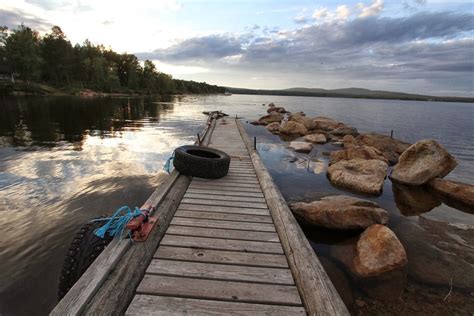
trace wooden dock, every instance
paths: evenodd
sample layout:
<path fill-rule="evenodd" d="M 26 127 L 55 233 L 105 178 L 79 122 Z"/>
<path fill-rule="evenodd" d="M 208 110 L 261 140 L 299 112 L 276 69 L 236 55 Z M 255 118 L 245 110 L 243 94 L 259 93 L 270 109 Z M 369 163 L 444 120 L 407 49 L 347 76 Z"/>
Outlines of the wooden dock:
<path fill-rule="evenodd" d="M 209 146 L 226 152 L 232 157 L 228 175 L 220 179 L 212 180 L 196 178 L 174 182 L 169 189 L 183 192 L 173 197 L 174 207 L 168 220 L 161 221 L 158 237 L 151 238 L 157 245 L 144 247 L 138 260 L 131 255 L 128 264 L 123 262 L 128 255 L 123 255 L 116 267 L 111 268 L 101 282 L 90 291 L 85 299 L 73 299 L 74 295 L 84 295 L 75 286 L 59 304 L 52 314 L 86 314 L 109 310 L 112 314 L 143 315 L 197 314 L 282 315 L 305 314 L 348 315 L 347 310 L 274 184 L 250 143 L 239 121 L 232 119 L 218 120 L 208 138 Z M 130 250 L 122 250 L 125 254 L 138 246 L 133 245 Z M 139 263 L 133 271 L 128 266 Z"/>

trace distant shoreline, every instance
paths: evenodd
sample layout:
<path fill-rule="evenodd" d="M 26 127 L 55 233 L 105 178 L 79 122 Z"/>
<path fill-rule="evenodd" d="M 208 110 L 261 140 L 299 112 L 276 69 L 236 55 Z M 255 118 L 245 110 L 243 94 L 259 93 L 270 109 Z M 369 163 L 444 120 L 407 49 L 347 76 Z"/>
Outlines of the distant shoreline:
<path fill-rule="evenodd" d="M 233 94 L 254 95 L 267 95 L 290 96 L 315 97 L 340 98 L 372 99 L 392 100 L 413 101 L 451 102 L 464 103 L 474 103 L 474 98 L 466 97 L 447 97 L 420 95 L 415 95 L 403 93 L 366 90 L 373 93 L 369 95 L 365 94 L 339 93 L 328 90 L 328 92 L 316 92 L 292 90 L 258 90 L 234 88 L 228 88 L 228 91 Z"/>

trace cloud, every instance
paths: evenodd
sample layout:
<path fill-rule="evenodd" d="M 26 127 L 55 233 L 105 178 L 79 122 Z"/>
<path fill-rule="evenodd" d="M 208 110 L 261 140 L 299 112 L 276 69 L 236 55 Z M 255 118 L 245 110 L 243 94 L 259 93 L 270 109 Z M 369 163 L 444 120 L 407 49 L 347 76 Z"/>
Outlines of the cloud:
<path fill-rule="evenodd" d="M 299 77 L 305 86 L 323 86 L 327 87 L 358 86 L 379 89 L 389 89 L 422 93 L 435 92 L 439 89 L 450 87 L 451 91 L 471 91 L 473 84 L 472 74 L 474 66 L 474 39 L 468 35 L 474 30 L 474 15 L 467 13 L 439 12 L 424 12 L 405 17 L 396 18 L 372 16 L 307 25 L 296 30 L 248 36 L 237 36 L 233 34 L 212 35 L 188 39 L 170 47 L 139 56 L 171 63 L 176 62 L 187 65 L 199 65 L 208 69 L 211 74 L 214 68 L 221 72 L 246 72 L 269 78 L 288 78 L 287 86 L 295 86 Z M 413 80 L 423 82 L 423 90 L 414 90 Z"/>
<path fill-rule="evenodd" d="M 13 10 L 9 11 L 0 9 L 0 25 L 6 25 L 10 29 L 14 29 L 22 23 L 36 30 L 41 31 L 45 31 L 49 30 L 52 26 L 49 22 L 41 18 L 24 12 L 19 10 Z"/>
<path fill-rule="evenodd" d="M 362 3 L 357 3 L 357 8 L 362 11 L 361 12 L 358 16 L 363 18 L 377 15 L 383 10 L 384 6 L 384 1 L 382 0 L 374 0 L 374 1 L 370 6 L 366 6 L 366 5 Z"/>
<path fill-rule="evenodd" d="M 213 60 L 235 55 L 242 53 L 242 44 L 239 38 L 231 35 L 208 35 L 210 36 L 205 36 L 188 39 L 181 42 L 166 49 L 158 49 L 150 53 L 138 53 L 137 55 L 141 58 L 155 59 L 160 60 L 176 62 L 177 61 L 196 60 Z"/>

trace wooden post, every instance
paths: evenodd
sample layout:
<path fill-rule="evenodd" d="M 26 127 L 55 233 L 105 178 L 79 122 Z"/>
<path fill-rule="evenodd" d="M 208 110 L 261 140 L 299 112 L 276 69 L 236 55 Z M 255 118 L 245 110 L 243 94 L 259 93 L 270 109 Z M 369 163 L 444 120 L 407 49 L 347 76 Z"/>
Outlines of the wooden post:
<path fill-rule="evenodd" d="M 393 138 L 393 130 L 391 130 L 391 138 Z"/>
<path fill-rule="evenodd" d="M 257 149 L 257 140 L 255 136 L 254 139 L 253 145 L 255 152 Z"/>
<path fill-rule="evenodd" d="M 296 284 L 308 315 L 349 315 L 348 310 L 324 269 L 307 239 L 293 215 L 282 195 L 274 183 L 270 175 L 256 151 L 251 150 L 251 142 L 243 127 L 241 122 L 237 119 L 237 125 L 241 135 L 248 150 L 268 206 L 270 210 L 272 217 Z"/>

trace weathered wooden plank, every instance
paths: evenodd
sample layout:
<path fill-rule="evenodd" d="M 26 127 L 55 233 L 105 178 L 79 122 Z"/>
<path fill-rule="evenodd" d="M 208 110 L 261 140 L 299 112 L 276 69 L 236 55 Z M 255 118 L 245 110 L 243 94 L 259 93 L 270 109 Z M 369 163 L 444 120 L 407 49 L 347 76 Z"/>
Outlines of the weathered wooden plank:
<path fill-rule="evenodd" d="M 189 277 L 205 279 L 238 281 L 247 282 L 267 284 L 273 284 L 294 285 L 290 269 L 245 266 L 195 262 L 177 261 L 161 259 L 153 259 L 146 272 L 148 274 L 157 274 L 161 275 Z"/>
<path fill-rule="evenodd" d="M 245 168 L 241 167 L 230 166 L 229 169 L 229 173 L 237 173 L 245 175 L 256 175 L 254 169 L 253 171 L 253 166 L 251 167 L 249 166 Z"/>
<path fill-rule="evenodd" d="M 247 202 L 251 202 L 266 203 L 264 198 L 260 197 L 253 197 L 247 196 L 249 197 L 241 196 L 232 196 L 224 195 L 226 196 L 219 195 L 213 194 L 215 195 L 196 193 L 192 193 L 188 192 L 185 194 L 185 198 L 207 199 L 214 200 L 234 201 Z"/>
<path fill-rule="evenodd" d="M 242 252 L 221 250 L 217 250 L 198 248 L 174 247 L 161 245 L 158 249 L 154 257 L 172 260 L 177 260 L 203 262 L 240 265 L 249 266 L 275 267 L 282 268 L 288 268 L 286 257 L 281 254 L 270 254 L 258 253 Z"/>
<path fill-rule="evenodd" d="M 242 183 L 234 181 L 215 181 L 207 180 L 205 181 L 201 180 L 197 180 L 197 178 L 194 178 L 192 182 L 193 185 L 206 186 L 215 186 L 220 187 L 218 186 L 227 187 L 236 187 L 249 188 L 253 188 L 260 189 L 260 184 L 258 183 Z"/>
<path fill-rule="evenodd" d="M 252 170 L 245 169 L 229 168 L 229 175 L 234 175 L 251 176 L 256 176 L 256 175 L 252 168 Z"/>
<path fill-rule="evenodd" d="M 229 177 L 233 177 L 245 179 L 249 178 L 250 179 L 257 179 L 256 175 L 255 173 L 236 171 L 238 170 L 229 170 L 228 174 L 226 175 Z"/>
<path fill-rule="evenodd" d="M 268 232 L 264 232 L 246 231 L 223 229 L 207 228 L 187 226 L 179 226 L 171 225 L 168 229 L 166 234 L 175 235 L 192 236 L 201 237 L 220 238 L 225 239 L 248 240 L 258 241 L 275 242 L 280 242 L 277 233 Z"/>
<path fill-rule="evenodd" d="M 240 161 L 234 160 L 236 159 L 231 159 L 230 166 L 230 167 L 245 168 L 249 168 L 253 170 L 253 166 L 251 162 L 251 160 Z"/>
<path fill-rule="evenodd" d="M 187 190 L 187 193 L 202 194 L 212 195 L 227 196 L 234 196 L 255 197 L 259 197 L 264 198 L 264 197 L 263 193 L 257 192 L 240 192 L 221 190 L 209 189 L 205 188 L 201 189 L 193 189 L 191 188 Z"/>
<path fill-rule="evenodd" d="M 161 245 L 183 247 L 191 247 L 208 249 L 240 251 L 247 252 L 264 253 L 283 254 L 283 251 L 279 243 L 252 241 L 229 240 L 223 239 L 184 236 L 170 235 L 165 235 L 161 242 Z"/>
<path fill-rule="evenodd" d="M 262 192 L 259 185 L 248 185 L 234 184 L 230 185 L 224 184 L 205 184 L 196 182 L 192 182 L 190 186 L 190 188 L 205 189 L 211 189 L 222 190 L 238 192 Z"/>
<path fill-rule="evenodd" d="M 125 315 L 134 316 L 141 316 L 146 315 L 157 316 L 180 315 L 191 314 L 197 316 L 216 315 L 262 316 L 267 315 L 279 316 L 296 315 L 305 315 L 304 307 L 242 303 L 195 299 L 171 297 L 148 295 L 137 295 L 132 302 Z"/>
<path fill-rule="evenodd" d="M 257 178 L 255 174 L 250 174 L 237 172 L 233 172 L 229 171 L 227 175 L 224 177 L 220 179 L 224 179 L 228 180 L 228 179 L 244 181 L 249 180 L 257 180 Z"/>
<path fill-rule="evenodd" d="M 178 297 L 219 300 L 247 302 L 252 303 L 264 303 L 299 306 L 301 302 L 297 289 L 293 286 L 258 284 L 227 281 L 207 280 L 187 278 L 147 275 L 145 276 L 137 289 L 137 293 L 141 294 L 173 296 Z"/>
<path fill-rule="evenodd" d="M 273 224 L 261 223 L 244 222 L 232 221 L 214 220 L 206 219 L 186 218 L 182 217 L 176 217 L 172 220 L 171 224 L 175 225 L 200 227 L 219 228 L 226 229 L 247 230 L 260 231 L 275 232 L 275 228 Z"/>
<path fill-rule="evenodd" d="M 307 312 L 311 315 L 350 315 L 337 291 L 325 271 L 315 253 L 294 217 L 285 200 L 273 181 L 271 177 L 256 151 L 254 150 L 241 122 L 237 120 L 237 125 L 250 154 L 264 193 L 283 247 L 284 247 L 289 263 L 291 269 Z"/>
<path fill-rule="evenodd" d="M 175 213 L 175 216 L 180 217 L 192 218 L 220 220 L 231 221 L 253 222 L 256 223 L 273 223 L 271 216 L 252 215 L 240 214 L 218 213 L 202 211 L 188 211 L 180 210 Z"/>
<path fill-rule="evenodd" d="M 181 210 L 204 211 L 216 212 L 236 214 L 262 215 L 270 215 L 269 211 L 264 209 L 241 208 L 232 207 L 214 206 L 200 205 L 181 203 L 178 209 Z"/>
<path fill-rule="evenodd" d="M 229 201 L 209 200 L 193 198 L 183 198 L 182 203 L 194 204 L 207 205 L 224 206 L 241 207 L 256 208 L 267 209 L 267 205 L 265 203 L 251 202 L 243 202 Z"/>
<path fill-rule="evenodd" d="M 225 176 L 225 177 L 218 179 L 213 179 L 197 178 L 193 178 L 193 181 L 197 181 L 205 183 L 218 183 L 216 184 L 225 183 L 242 183 L 259 184 L 257 178 L 253 179 L 246 179 L 230 176 Z"/>

